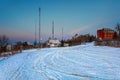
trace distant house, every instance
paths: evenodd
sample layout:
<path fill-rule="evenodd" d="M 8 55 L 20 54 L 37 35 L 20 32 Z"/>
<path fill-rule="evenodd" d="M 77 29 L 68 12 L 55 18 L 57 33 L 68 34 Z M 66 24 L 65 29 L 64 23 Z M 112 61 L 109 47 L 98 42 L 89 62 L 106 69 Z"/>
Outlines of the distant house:
<path fill-rule="evenodd" d="M 116 34 L 117 33 L 113 30 L 109 28 L 105 28 L 97 30 L 97 36 L 99 40 L 110 40 L 114 39 L 114 38 Z"/>
<path fill-rule="evenodd" d="M 26 41 L 28 42 L 25 42 L 22 44 L 22 48 L 25 49 L 31 49 L 33 46 L 30 42 Z"/>
<path fill-rule="evenodd" d="M 5 44 L 1 46 L 0 47 L 0 52 L 7 52 L 12 50 L 12 45 L 8 43 Z"/>
<path fill-rule="evenodd" d="M 12 49 L 12 45 L 8 44 L 7 46 L 6 44 L 6 51 L 11 51 Z"/>
<path fill-rule="evenodd" d="M 48 48 L 49 47 L 58 47 L 62 44 L 61 43 L 60 41 L 55 39 L 56 40 L 51 40 L 53 39 L 49 40 L 48 40 L 46 44 Z"/>

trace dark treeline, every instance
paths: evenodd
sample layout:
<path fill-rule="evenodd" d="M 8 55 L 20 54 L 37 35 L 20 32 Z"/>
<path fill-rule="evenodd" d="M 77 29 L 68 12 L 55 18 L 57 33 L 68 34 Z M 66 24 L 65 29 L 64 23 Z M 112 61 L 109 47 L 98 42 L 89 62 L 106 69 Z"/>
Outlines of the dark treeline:
<path fill-rule="evenodd" d="M 91 42 L 96 40 L 96 36 L 90 35 L 91 34 L 80 35 L 76 34 L 71 38 L 73 39 L 69 39 L 65 41 L 64 42 L 69 44 L 70 46 L 75 45 L 79 45 L 87 42 Z"/>
<path fill-rule="evenodd" d="M 35 47 L 29 42 L 23 42 L 19 41 L 13 44 L 14 43 L 10 43 L 10 41 L 8 37 L 6 36 L 0 36 L 0 57 L 3 57 L 13 55 L 17 53 L 23 52 L 22 51 L 22 50 L 31 49 Z M 6 52 L 6 53 L 5 54 L 5 52 Z"/>

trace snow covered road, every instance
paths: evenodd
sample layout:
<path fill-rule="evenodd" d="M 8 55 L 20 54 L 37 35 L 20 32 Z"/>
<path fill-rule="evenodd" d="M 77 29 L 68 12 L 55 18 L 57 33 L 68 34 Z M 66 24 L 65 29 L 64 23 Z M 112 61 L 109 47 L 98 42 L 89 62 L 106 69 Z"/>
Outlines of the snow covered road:
<path fill-rule="evenodd" d="M 22 53 L 15 55 L 7 59 L 0 61 L 0 80 L 120 80 L 120 48 L 107 47 L 99 46 L 93 46 L 93 43 L 87 43 L 89 44 L 71 47 L 57 48 L 47 48 L 39 50 L 35 50 L 37 49 L 23 51 Z"/>

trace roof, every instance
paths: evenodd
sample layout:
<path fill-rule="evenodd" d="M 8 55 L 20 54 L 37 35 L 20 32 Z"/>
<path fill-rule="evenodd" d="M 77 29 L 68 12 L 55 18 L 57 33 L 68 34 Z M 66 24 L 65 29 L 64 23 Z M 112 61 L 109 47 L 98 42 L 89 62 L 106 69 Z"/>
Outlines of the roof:
<path fill-rule="evenodd" d="M 104 28 L 97 31 L 102 31 L 106 33 L 110 32 L 108 33 L 114 33 L 115 31 L 109 28 Z"/>
<path fill-rule="evenodd" d="M 58 40 L 50 40 L 47 42 L 55 44 L 60 44 L 60 41 Z"/>

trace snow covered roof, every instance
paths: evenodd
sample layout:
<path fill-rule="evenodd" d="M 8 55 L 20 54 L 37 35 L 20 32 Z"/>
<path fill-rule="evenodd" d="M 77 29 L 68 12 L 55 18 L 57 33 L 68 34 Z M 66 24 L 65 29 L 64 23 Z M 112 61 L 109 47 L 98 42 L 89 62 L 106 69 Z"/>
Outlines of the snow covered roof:
<path fill-rule="evenodd" d="M 49 40 L 49 43 L 58 44 L 62 43 L 58 40 Z"/>

